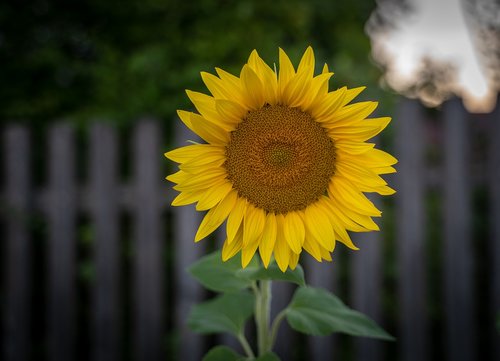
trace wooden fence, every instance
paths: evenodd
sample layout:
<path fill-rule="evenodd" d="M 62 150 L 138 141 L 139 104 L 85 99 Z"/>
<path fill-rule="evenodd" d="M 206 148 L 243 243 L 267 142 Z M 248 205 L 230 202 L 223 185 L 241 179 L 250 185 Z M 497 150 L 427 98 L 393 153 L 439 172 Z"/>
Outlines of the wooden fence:
<path fill-rule="evenodd" d="M 63 122 L 50 128 L 46 138 L 46 152 L 34 155 L 33 135 L 26 126 L 14 125 L 5 127 L 2 134 L 3 188 L 1 207 L 3 236 L 1 297 L 2 313 L 2 359 L 6 361 L 44 360 L 56 361 L 81 360 L 169 360 L 198 361 L 214 339 L 194 335 L 186 327 L 186 316 L 191 305 L 205 298 L 207 294 L 185 273 L 185 268 L 207 251 L 207 242 L 195 245 L 192 240 L 201 216 L 191 207 L 173 208 L 169 206 L 174 194 L 163 179 L 168 170 L 163 156 L 165 140 L 159 123 L 145 118 L 138 123 L 130 139 L 122 140 L 111 126 L 97 122 L 91 127 L 83 147 L 72 126 Z M 391 343 L 345 337 L 301 338 L 283 326 L 276 349 L 284 360 L 398 360 L 409 361 L 436 360 L 463 361 L 500 359 L 500 338 L 494 326 L 500 307 L 500 106 L 490 115 L 468 115 L 458 100 L 448 101 L 439 114 L 431 116 L 415 101 L 403 100 L 394 119 L 394 152 L 399 159 L 398 172 L 389 179 L 398 191 L 392 202 L 375 198 L 385 212 L 381 232 L 354 235 L 361 249 L 355 253 L 337 250 L 333 263 L 318 264 L 305 257 L 306 279 L 311 284 L 332 289 L 353 307 L 370 315 L 397 337 L 397 342 Z M 293 289 L 277 283 L 272 306 L 285 305 Z M 177 127 L 173 138 L 177 146 L 192 137 L 185 128 Z M 90 228 L 90 246 L 82 247 L 81 222 Z M 88 282 L 81 282 L 82 264 L 91 264 L 92 276 Z M 35 169 L 46 174 L 45 180 L 34 179 Z M 234 340 L 223 336 L 222 342 L 234 344 Z M 122 168 L 129 168 L 130 176 L 124 177 Z"/>

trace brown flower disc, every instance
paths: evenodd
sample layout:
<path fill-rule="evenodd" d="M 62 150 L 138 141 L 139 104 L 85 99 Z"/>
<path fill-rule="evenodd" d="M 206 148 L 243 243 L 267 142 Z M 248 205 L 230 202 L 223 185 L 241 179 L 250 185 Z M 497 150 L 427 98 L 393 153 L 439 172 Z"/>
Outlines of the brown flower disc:
<path fill-rule="evenodd" d="M 335 149 L 333 141 L 321 126 L 308 114 L 297 108 L 292 108 L 282 105 L 267 105 L 258 110 L 251 111 L 231 134 L 231 139 L 226 148 L 226 167 L 229 179 L 240 196 L 244 197 L 254 205 L 269 212 L 282 213 L 304 209 L 326 192 L 330 180 L 335 170 Z"/>

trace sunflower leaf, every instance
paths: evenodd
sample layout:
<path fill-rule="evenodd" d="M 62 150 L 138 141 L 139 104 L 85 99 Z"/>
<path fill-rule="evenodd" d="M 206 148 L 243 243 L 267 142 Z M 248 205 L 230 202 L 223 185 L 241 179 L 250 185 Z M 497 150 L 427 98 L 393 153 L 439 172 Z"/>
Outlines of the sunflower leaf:
<path fill-rule="evenodd" d="M 306 286 L 305 282 L 304 273 L 302 268 L 299 264 L 294 270 L 287 269 L 287 272 L 282 272 L 279 268 L 277 264 L 274 262 L 269 265 L 267 269 L 257 264 L 253 265 L 250 265 L 244 269 L 241 269 L 236 272 L 236 276 L 242 279 L 253 280 L 251 281 L 260 280 L 264 280 L 285 281 L 294 283 L 300 286 Z"/>
<path fill-rule="evenodd" d="M 216 346 L 209 351 L 203 358 L 202 361 L 244 361 L 246 358 L 238 354 L 233 350 L 226 346 Z"/>
<path fill-rule="evenodd" d="M 327 335 L 335 332 L 339 332 L 355 336 L 360 336 L 392 341 L 395 339 L 380 327 L 372 320 L 361 313 L 351 309 L 344 304 L 340 299 L 325 290 L 311 287 L 299 287 L 295 293 L 291 303 L 287 308 L 286 315 L 287 320 L 291 327 L 300 332 L 313 335 Z"/>
<path fill-rule="evenodd" d="M 237 276 L 237 272 L 241 269 L 241 262 L 239 257 L 234 257 L 225 262 L 222 261 L 221 253 L 220 251 L 216 251 L 199 259 L 198 261 L 188 268 L 188 272 L 199 282 L 205 287 L 210 290 L 218 292 L 233 292 L 241 289 L 250 287 L 252 282 L 251 279 L 242 278 Z M 252 261 L 249 266 L 256 264 Z"/>
<path fill-rule="evenodd" d="M 255 300 L 252 293 L 245 291 L 241 291 L 236 293 L 229 293 L 218 296 L 210 300 L 194 306 L 188 318 L 188 326 L 195 332 L 206 334 L 227 332 L 236 335 L 243 332 L 243 328 L 246 321 L 253 313 Z"/>

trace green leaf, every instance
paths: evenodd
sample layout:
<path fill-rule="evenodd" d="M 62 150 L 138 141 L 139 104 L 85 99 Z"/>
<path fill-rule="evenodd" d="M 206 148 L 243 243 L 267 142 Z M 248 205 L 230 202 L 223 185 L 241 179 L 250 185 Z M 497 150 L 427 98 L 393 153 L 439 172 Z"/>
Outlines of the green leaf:
<path fill-rule="evenodd" d="M 300 286 L 305 286 L 304 272 L 302 268 L 299 264 L 293 271 L 289 269 L 285 272 L 281 271 L 275 262 L 272 262 L 267 269 L 260 265 L 256 264 L 250 265 L 246 267 L 248 268 L 238 270 L 236 274 L 238 278 L 249 280 L 265 280 L 286 281 L 294 283 Z"/>
<path fill-rule="evenodd" d="M 307 287 L 299 287 L 295 293 L 291 303 L 287 308 L 286 315 L 287 320 L 293 329 L 305 333 L 315 335 L 326 335 L 336 332 L 344 333 L 355 336 L 359 336 L 375 338 L 386 340 L 394 340 L 394 338 L 381 328 L 372 320 L 361 313 L 348 308 L 342 301 L 332 294 L 322 289 Z"/>
<path fill-rule="evenodd" d="M 236 361 L 245 360 L 245 358 L 237 353 L 229 347 L 225 346 L 216 346 L 209 351 L 204 357 L 201 361 Z"/>
<path fill-rule="evenodd" d="M 225 262 L 222 261 L 221 252 L 217 251 L 215 252 L 203 257 L 189 268 L 188 272 L 195 278 L 205 287 L 210 290 L 218 292 L 233 292 L 241 289 L 250 287 L 252 282 L 250 279 L 241 278 L 237 276 L 237 272 L 241 269 L 240 257 L 234 257 Z"/>
<path fill-rule="evenodd" d="M 230 293 L 221 295 L 203 303 L 194 306 L 188 318 L 188 325 L 193 331 L 205 334 L 227 332 L 236 335 L 242 332 L 245 322 L 253 313 L 255 300 L 252 293 L 245 291 L 241 291 L 237 293 Z"/>

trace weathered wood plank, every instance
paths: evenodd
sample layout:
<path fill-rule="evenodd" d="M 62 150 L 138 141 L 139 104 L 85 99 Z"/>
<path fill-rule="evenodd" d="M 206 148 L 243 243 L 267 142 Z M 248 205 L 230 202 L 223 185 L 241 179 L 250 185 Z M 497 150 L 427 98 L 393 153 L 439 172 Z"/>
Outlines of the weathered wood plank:
<path fill-rule="evenodd" d="M 244 354 L 244 351 L 236 337 L 229 334 L 225 333 L 218 336 L 218 343 L 222 344 L 237 350 L 240 354 Z M 224 242 L 226 238 L 226 223 L 224 222 L 222 226 L 217 229 L 215 233 L 216 241 L 216 245 L 217 249 L 222 249 Z M 245 329 L 246 333 L 246 336 L 250 339 L 251 334 L 249 333 L 250 329 L 249 324 L 247 324 L 247 329 Z M 235 256 L 239 258 L 239 255 Z M 258 249 L 257 252 L 258 254 Z"/>
<path fill-rule="evenodd" d="M 204 352 L 204 343 L 202 337 L 190 331 L 186 323 L 187 317 L 192 306 L 202 300 L 204 292 L 201 286 L 187 273 L 186 269 L 197 260 L 205 254 L 206 248 L 206 240 L 195 245 L 194 240 L 197 229 L 201 221 L 201 213 L 195 211 L 194 205 L 181 207 L 172 207 L 174 222 L 174 244 L 176 252 L 174 268 L 175 267 L 176 292 L 175 305 L 175 325 L 180 335 L 180 341 L 177 359 L 188 361 L 196 361 L 201 360 Z M 187 145 L 186 140 L 199 140 L 179 121 L 175 121 L 175 141 L 177 147 Z"/>
<path fill-rule="evenodd" d="M 4 314 L 3 361 L 23 361 L 28 360 L 30 349 L 30 310 L 31 288 L 32 283 L 30 278 L 31 264 L 31 256 L 30 238 L 27 224 L 29 217 L 31 189 L 30 178 L 30 141 L 29 134 L 26 128 L 19 126 L 13 126 L 6 129 L 3 138 L 4 173 L 6 182 L 5 189 L 6 204 L 4 208 L 6 233 L 4 242 L 6 242 L 5 255 L 3 259 L 5 267 L 5 306 L 3 310 Z"/>
<path fill-rule="evenodd" d="M 350 257 L 351 261 L 352 289 L 351 288 L 352 306 L 353 308 L 369 316 L 380 324 L 382 323 L 381 301 L 382 297 L 382 243 L 383 234 L 377 232 L 359 233 L 352 235 L 354 243 L 361 249 Z M 380 361 L 385 359 L 383 353 L 383 342 L 376 340 L 372 340 L 364 338 L 355 338 L 354 343 L 356 360 L 362 361 L 366 360 L 375 361 Z"/>
<path fill-rule="evenodd" d="M 118 166 L 117 139 L 114 129 L 109 126 L 97 123 L 90 129 L 90 183 L 91 211 L 95 232 L 95 248 L 94 258 L 96 270 L 96 280 L 93 292 L 93 324 L 92 331 L 93 361 L 112 361 L 120 359 L 120 343 L 121 327 L 120 316 L 121 312 L 120 297 L 120 274 L 119 267 L 120 263 L 119 224 L 117 184 Z"/>
<path fill-rule="evenodd" d="M 444 104 L 443 110 L 445 138 L 445 162 L 444 241 L 443 261 L 444 267 L 444 295 L 446 335 L 446 344 L 445 351 L 449 360 L 458 361 L 471 361 L 476 359 L 476 333 L 474 311 L 473 259 L 474 255 L 471 242 L 471 192 L 468 168 L 468 161 L 470 145 L 468 140 L 469 136 L 467 114 L 459 99 L 453 99 Z"/>
<path fill-rule="evenodd" d="M 400 359 L 406 361 L 419 361 L 428 359 L 428 340 L 426 306 L 426 284 L 425 280 L 426 258 L 425 254 L 424 183 L 424 171 L 423 156 L 424 152 L 423 113 L 422 107 L 418 101 L 405 99 L 400 102 L 395 124 L 396 128 L 396 153 L 399 160 L 398 167 L 396 202 L 396 243 L 398 259 L 400 316 L 400 327 L 398 340 L 400 344 Z"/>
<path fill-rule="evenodd" d="M 76 289 L 75 285 L 76 249 L 75 225 L 76 221 L 75 146 L 73 129 L 67 124 L 60 124 L 51 128 L 48 139 L 49 151 L 49 187 L 48 216 L 49 229 L 48 256 L 48 303 L 49 357 L 50 361 L 65 361 L 75 359 L 76 312 Z"/>
<path fill-rule="evenodd" d="M 158 195 L 159 189 L 159 183 L 162 178 L 159 169 L 162 154 L 160 148 L 160 129 L 158 124 L 151 120 L 143 120 L 138 125 L 134 133 L 133 146 L 135 197 L 135 206 L 133 211 L 134 223 L 135 258 L 134 263 L 134 324 L 136 361 L 158 361 L 163 359 L 162 353 L 163 317 L 163 302 L 164 284 L 162 256 L 163 252 L 163 233 Z"/>
<path fill-rule="evenodd" d="M 490 136 L 489 161 L 489 173 L 490 211 L 490 229 L 491 234 L 490 245 L 491 259 L 490 257 L 491 267 L 491 301 L 489 319 L 497 321 L 500 316 L 500 140 L 500 97 L 498 97 L 495 111 L 488 116 L 491 123 L 492 129 Z M 491 360 L 500 360 L 500 345 L 498 332 L 492 322 L 492 326 L 490 330 Z"/>
<path fill-rule="evenodd" d="M 294 348 L 296 344 L 295 339 L 296 334 L 290 327 L 286 321 L 281 324 L 276 340 L 275 349 L 276 354 L 283 360 L 294 360 Z M 271 321 L 276 317 L 277 313 L 286 307 L 290 302 L 293 294 L 294 286 L 287 282 L 273 282 L 272 285 L 271 314 Z"/>
<path fill-rule="evenodd" d="M 325 262 L 319 263 L 312 257 L 308 255 L 303 255 L 301 258 L 301 262 L 305 262 L 305 273 L 307 284 L 312 286 L 321 288 L 335 292 L 337 285 L 337 275 L 339 268 L 336 262 L 336 253 L 332 254 L 333 262 Z M 310 361 L 335 360 L 336 355 L 335 351 L 338 344 L 337 335 L 331 335 L 333 336 L 317 337 L 308 337 L 308 353 Z"/>

